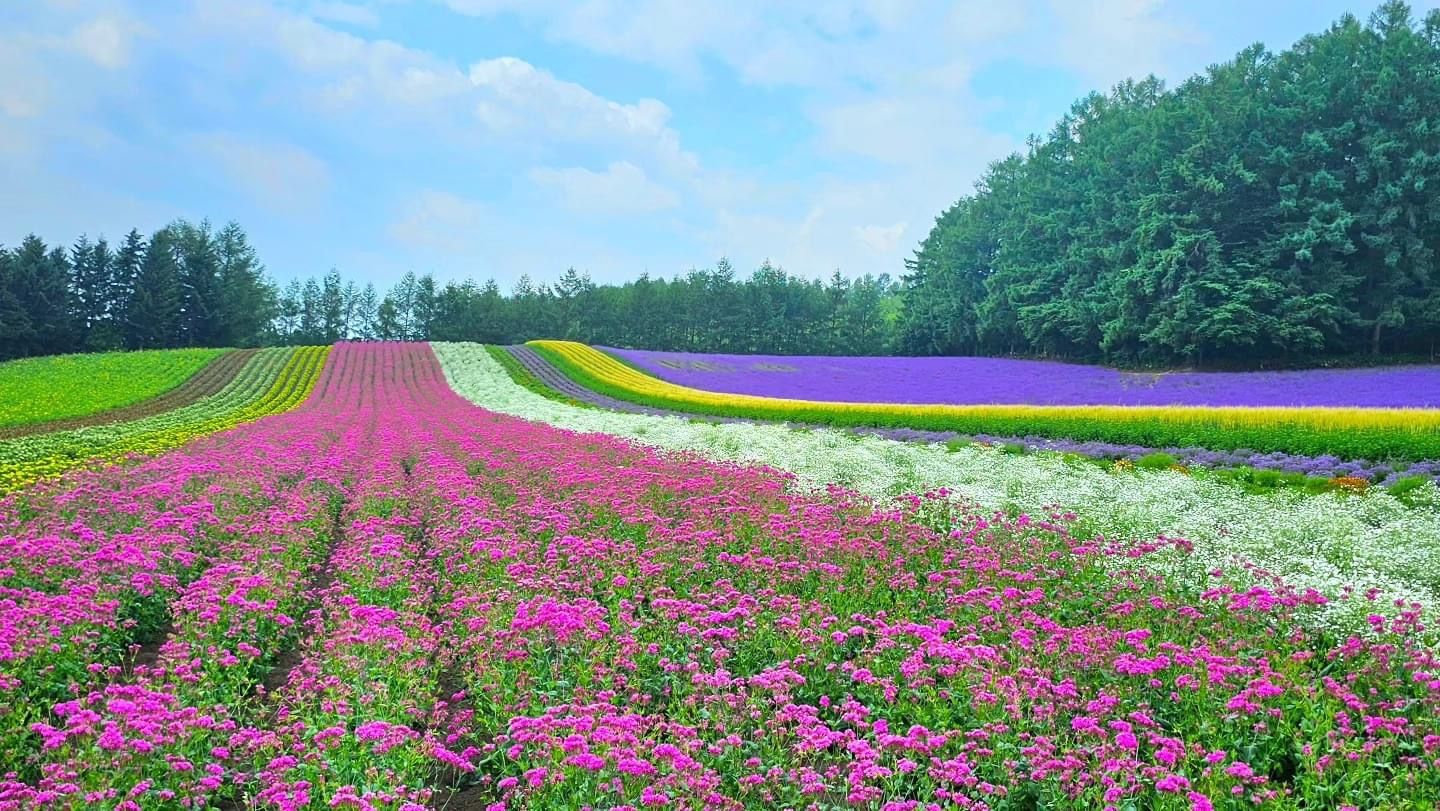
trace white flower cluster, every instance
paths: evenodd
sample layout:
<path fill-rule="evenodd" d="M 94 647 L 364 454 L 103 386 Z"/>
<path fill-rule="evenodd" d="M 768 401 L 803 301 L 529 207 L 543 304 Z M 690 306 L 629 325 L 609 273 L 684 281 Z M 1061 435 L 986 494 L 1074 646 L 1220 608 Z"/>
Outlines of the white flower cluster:
<path fill-rule="evenodd" d="M 1428 485 L 1433 509 L 1411 508 L 1379 489 L 1360 495 L 1311 495 L 1288 490 L 1256 496 L 1224 482 L 1164 470 L 1116 473 L 1054 454 L 1008 455 L 996 449 L 971 446 L 952 451 L 940 446 L 895 441 L 828 430 L 797 430 L 775 425 L 711 424 L 678 417 L 639 415 L 573 407 L 544 398 L 516 385 L 480 344 L 434 343 L 452 389 L 486 409 L 573 430 L 621 436 L 661 448 L 696 452 L 713 459 L 766 465 L 795 473 L 803 486 L 821 488 L 832 482 L 872 496 L 882 497 L 943 487 L 986 508 L 1037 512 L 1056 505 L 1079 515 L 1081 529 L 1117 539 L 1184 538 L 1194 545 L 1193 554 L 1169 553 L 1147 556 L 1147 563 L 1171 577 L 1195 584 L 1210 582 L 1212 569 L 1245 579 L 1239 564 L 1247 562 L 1279 576 L 1296 589 L 1312 588 L 1328 596 L 1379 589 L 1382 601 L 1349 600 L 1332 604 L 1318 618 L 1339 630 L 1363 628 L 1366 613 L 1393 614 L 1396 598 L 1432 606 L 1440 592 L 1440 490 Z"/>

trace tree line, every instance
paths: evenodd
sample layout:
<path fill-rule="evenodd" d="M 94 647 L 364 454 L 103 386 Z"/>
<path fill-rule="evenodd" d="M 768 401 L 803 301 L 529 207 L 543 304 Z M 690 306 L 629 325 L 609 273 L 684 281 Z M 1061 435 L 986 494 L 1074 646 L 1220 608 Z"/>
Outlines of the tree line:
<path fill-rule="evenodd" d="M 323 276 L 291 281 L 279 295 L 275 340 L 289 344 L 326 343 L 344 338 L 394 340 L 458 340 L 508 344 L 540 338 L 560 338 L 596 344 L 684 351 L 796 354 L 882 354 L 892 347 L 899 322 L 898 285 L 887 276 L 848 279 L 836 273 L 826 282 L 792 275 L 767 262 L 743 279 L 723 257 L 713 268 L 695 269 L 668 280 L 647 275 L 619 285 L 594 283 L 588 274 L 570 268 L 551 285 L 521 276 L 507 295 L 493 279 L 478 283 L 470 279 L 437 284 L 432 275 L 408 273 L 383 295 L 371 284 L 360 285 L 332 270 Z"/>
<path fill-rule="evenodd" d="M 336 270 L 276 286 L 242 228 L 233 221 L 217 231 L 209 223 L 178 220 L 145 237 L 133 228 L 117 246 L 82 234 L 70 247 L 50 246 L 33 234 L 12 249 L 0 248 L 0 359 L 74 352 L 209 346 L 255 346 L 329 343 L 340 340 L 450 340 L 508 344 L 540 338 L 560 338 L 599 344 L 683 351 L 796 354 L 882 354 L 892 349 L 899 325 L 899 286 L 886 275 L 847 279 L 837 272 L 826 282 L 793 275 L 767 262 L 742 279 L 727 260 L 668 279 L 646 275 L 622 284 L 595 284 L 587 273 L 569 269 L 552 284 L 522 276 L 506 294 L 494 279 L 436 282 L 432 274 L 407 273 L 386 290 L 345 278 Z"/>
<path fill-rule="evenodd" d="M 133 228 L 118 245 L 82 236 L 71 247 L 49 246 L 33 233 L 12 249 L 0 249 L 0 359 L 73 352 L 206 346 L 254 346 L 269 340 L 276 293 L 243 229 L 233 221 L 217 231 L 209 224 L 178 220 L 146 237 Z"/>
<path fill-rule="evenodd" d="M 1361 353 L 1435 356 L 1440 329 L 1440 170 L 1440 10 L 1416 24 L 1406 3 L 1390 1 L 1363 23 L 1352 16 L 1276 55 L 1257 44 L 1170 91 L 1152 77 L 1078 100 L 1047 136 L 1031 138 L 1024 152 L 993 163 L 971 193 L 943 213 L 906 268 L 899 350 L 913 354 L 1027 355 L 1124 364 L 1278 364 Z"/>

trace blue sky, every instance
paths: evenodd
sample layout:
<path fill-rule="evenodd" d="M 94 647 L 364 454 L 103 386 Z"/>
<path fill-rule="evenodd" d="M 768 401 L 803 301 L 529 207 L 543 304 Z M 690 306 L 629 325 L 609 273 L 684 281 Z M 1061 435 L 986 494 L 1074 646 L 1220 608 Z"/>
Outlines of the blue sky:
<path fill-rule="evenodd" d="M 67 243 L 83 232 L 115 239 L 133 225 L 149 231 L 176 217 L 241 221 L 278 281 L 329 269 L 387 286 L 408 269 L 453 278 L 553 279 L 571 265 L 601 280 L 623 280 L 644 271 L 669 276 L 727 255 L 744 271 L 768 258 L 795 273 L 812 276 L 890 272 L 895 276 L 942 209 L 969 190 L 986 165 L 1049 127 L 1076 97 L 1151 72 L 1173 84 L 1259 40 L 1276 50 L 1350 12 L 1365 17 L 1377 5 L 1313 0 L 1022 0 L 779 2 L 740 0 L 434 0 L 24 0 L 0 5 L 0 242 L 12 244 L 29 232 Z M 1414 3 L 1418 17 L 1440 1 Z"/>

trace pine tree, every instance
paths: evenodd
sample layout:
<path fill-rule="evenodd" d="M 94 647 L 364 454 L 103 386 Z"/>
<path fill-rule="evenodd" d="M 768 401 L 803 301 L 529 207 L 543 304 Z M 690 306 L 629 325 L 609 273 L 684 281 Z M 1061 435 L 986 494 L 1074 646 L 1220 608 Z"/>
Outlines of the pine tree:
<path fill-rule="evenodd" d="M 354 318 L 354 333 L 356 337 L 367 341 L 376 340 L 380 335 L 380 330 L 378 322 L 380 302 L 375 286 L 368 282 L 359 294 L 356 302 Z"/>
<path fill-rule="evenodd" d="M 239 223 L 231 221 L 215 235 L 214 241 L 217 257 L 220 298 L 219 317 L 221 336 L 218 342 L 224 345 L 253 346 L 261 343 L 277 315 L 277 293 L 273 285 L 266 279 L 265 270 Z"/>
<path fill-rule="evenodd" d="M 219 258 L 208 220 L 196 225 L 180 219 L 168 228 L 174 236 L 179 277 L 182 293 L 180 327 L 181 343 L 187 346 L 222 346 L 228 336 L 224 334 L 222 295 L 219 273 Z"/>
<path fill-rule="evenodd" d="M 315 278 L 310 278 L 301 286 L 299 329 L 301 343 L 316 344 L 323 341 L 324 331 L 324 317 L 322 305 L 322 288 Z"/>
<path fill-rule="evenodd" d="M 103 237 L 92 244 L 83 234 L 71 249 L 72 282 L 75 324 L 80 333 L 80 342 L 85 349 L 93 351 L 117 348 L 120 337 L 114 328 L 113 305 L 113 258 Z"/>
<path fill-rule="evenodd" d="M 133 349 L 138 347 L 139 328 L 133 320 L 136 313 L 133 306 L 137 280 L 146 252 L 146 241 L 137 229 L 132 229 L 126 236 L 115 257 L 111 278 L 111 299 L 113 310 L 113 323 L 122 343 L 125 347 Z"/>
<path fill-rule="evenodd" d="M 21 356 L 34 340 L 34 332 L 31 320 L 16 292 L 19 282 L 14 252 L 0 246 L 0 359 L 8 359 Z"/>
<path fill-rule="evenodd" d="M 20 309 L 27 314 L 30 327 L 24 340 L 17 345 L 14 355 L 23 356 L 67 353 L 78 348 L 70 281 L 70 264 L 64 248 L 48 249 L 43 241 L 32 234 L 27 237 L 12 255 L 12 281 L 10 289 Z"/>
<path fill-rule="evenodd" d="M 344 283 L 337 269 L 331 268 L 324 277 L 321 284 L 321 291 L 319 301 L 321 342 L 326 343 L 333 343 L 346 337 L 344 291 Z"/>
<path fill-rule="evenodd" d="M 181 346 L 184 292 L 181 287 L 180 271 L 175 234 L 168 228 L 162 228 L 151 236 L 138 270 L 125 321 L 130 331 L 130 345 L 139 349 L 170 348 Z"/>

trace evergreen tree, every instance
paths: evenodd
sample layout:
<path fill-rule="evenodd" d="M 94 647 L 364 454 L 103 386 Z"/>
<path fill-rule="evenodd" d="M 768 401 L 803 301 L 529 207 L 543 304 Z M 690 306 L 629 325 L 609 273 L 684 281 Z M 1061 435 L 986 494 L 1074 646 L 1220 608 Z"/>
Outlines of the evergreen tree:
<path fill-rule="evenodd" d="M 12 251 L 0 247 L 0 360 L 22 356 L 27 349 L 34 346 L 34 327 L 17 291 L 20 283 L 15 255 Z"/>
<path fill-rule="evenodd" d="M 356 301 L 354 318 L 355 322 L 354 334 L 362 340 L 375 340 L 379 338 L 380 332 L 378 321 L 380 302 L 375 286 L 368 282 L 360 292 Z"/>
<path fill-rule="evenodd" d="M 130 349 L 138 348 L 139 328 L 135 321 L 137 312 L 134 308 L 137 281 L 146 251 L 146 241 L 137 229 L 132 229 L 126 236 L 114 259 L 112 277 L 111 307 L 114 314 L 113 323 L 123 345 Z"/>
<path fill-rule="evenodd" d="M 299 342 L 303 344 L 317 344 L 323 341 L 325 328 L 321 285 L 315 278 L 310 278 L 301 286 L 299 314 Z"/>
<path fill-rule="evenodd" d="M 319 298 L 319 328 L 321 343 L 332 343 L 347 337 L 345 319 L 344 283 L 337 270 L 333 268 L 323 277 Z"/>
<path fill-rule="evenodd" d="M 265 276 L 265 270 L 245 232 L 238 223 L 231 221 L 215 235 L 214 242 L 218 265 L 219 306 L 218 315 L 220 336 L 217 340 L 221 345 L 242 346 L 256 346 L 265 338 L 277 316 L 277 291 Z"/>
<path fill-rule="evenodd" d="M 282 342 L 288 345 L 304 344 L 304 337 L 301 331 L 303 284 L 298 278 L 289 281 L 280 295 L 278 302 L 276 321 L 276 331 Z"/>
<path fill-rule="evenodd" d="M 181 292 L 180 339 L 183 346 L 220 346 L 228 342 L 222 298 L 223 292 L 220 276 L 220 259 L 208 220 L 196 225 L 180 219 L 168 228 L 174 237 Z"/>
<path fill-rule="evenodd" d="M 137 273 L 126 316 L 126 322 L 130 331 L 129 344 L 137 349 L 170 348 L 182 345 L 182 326 L 184 294 L 181 285 L 180 264 L 176 234 L 168 227 L 155 232 L 150 239 Z"/>

